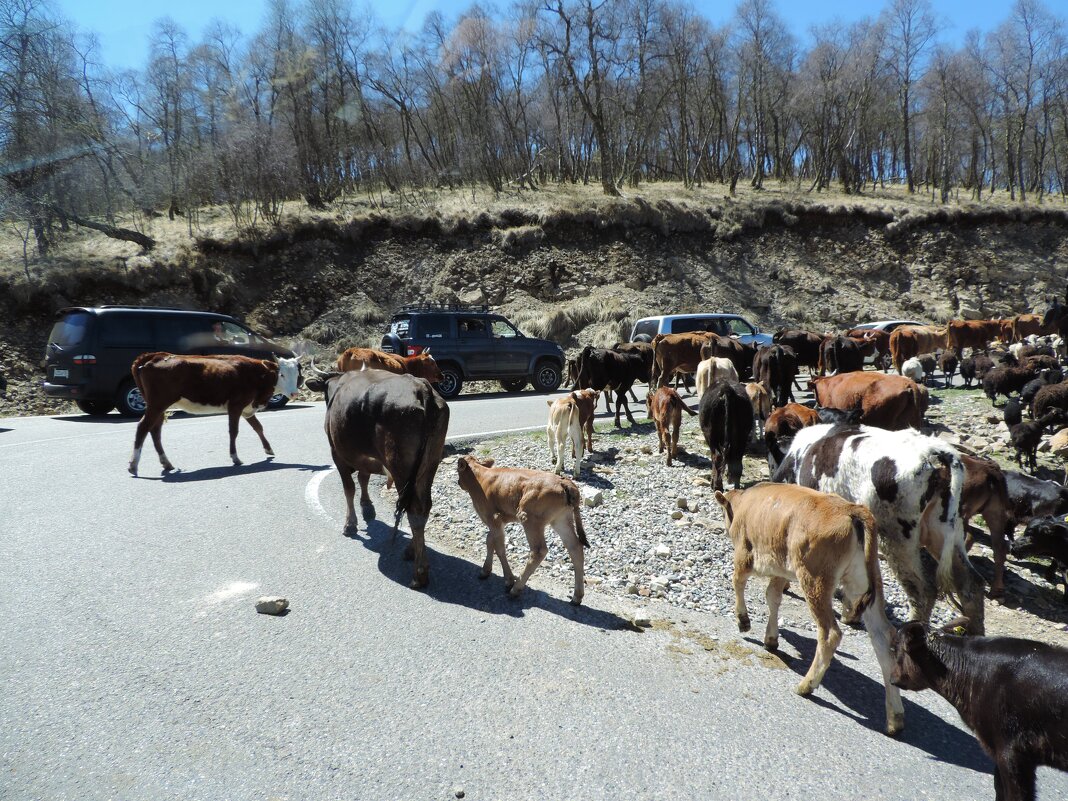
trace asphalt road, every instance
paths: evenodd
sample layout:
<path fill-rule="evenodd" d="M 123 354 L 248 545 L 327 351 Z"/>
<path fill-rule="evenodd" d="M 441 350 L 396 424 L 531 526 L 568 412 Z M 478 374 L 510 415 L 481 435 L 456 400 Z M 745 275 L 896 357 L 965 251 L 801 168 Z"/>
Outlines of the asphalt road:
<path fill-rule="evenodd" d="M 769 666 L 726 619 L 653 606 L 654 616 L 675 621 L 639 634 L 623 624 L 627 606 L 589 587 L 583 609 L 569 608 L 566 587 L 539 571 L 521 602 L 507 600 L 500 575 L 479 583 L 477 565 L 431 542 L 431 589 L 409 591 L 410 566 L 389 536 L 387 507 L 353 539 L 342 535 L 343 497 L 322 432 L 323 405 L 308 404 L 261 416 L 277 457 L 267 462 L 252 431 L 243 427 L 237 445 L 246 466 L 229 466 L 225 418 L 174 418 L 163 428 L 167 454 L 181 471 L 163 478 L 153 449 L 146 448 L 137 480 L 126 473 L 134 425 L 113 416 L 99 422 L 83 416 L 0 420 L 3 528 L 0 552 L 0 798 L 12 799 L 450 799 L 460 787 L 468 799 L 690 799 L 699 798 L 972 799 L 993 797 L 991 765 L 948 705 L 932 693 L 906 694 L 906 733 L 897 741 L 883 736 L 883 692 L 867 638 L 848 635 L 822 687 L 807 701 L 792 691 L 815 650 L 811 634 L 782 632 L 790 668 Z M 454 401 L 450 436 L 543 426 L 544 396 Z M 280 619 L 256 614 L 251 601 L 260 594 L 286 594 L 293 609 Z M 1068 775 L 1040 772 L 1041 798 L 1068 798 Z M 754 628 L 759 630 L 765 610 L 754 608 Z"/>

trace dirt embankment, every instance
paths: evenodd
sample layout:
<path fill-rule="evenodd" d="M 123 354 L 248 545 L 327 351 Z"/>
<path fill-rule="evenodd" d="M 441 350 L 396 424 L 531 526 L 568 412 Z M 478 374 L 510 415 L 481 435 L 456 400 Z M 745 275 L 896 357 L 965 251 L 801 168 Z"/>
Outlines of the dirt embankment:
<path fill-rule="evenodd" d="M 200 240 L 177 256 L 126 258 L 121 265 L 89 263 L 33 279 L 9 278 L 0 283 L 0 415 L 47 412 L 57 408 L 35 389 L 46 337 L 55 311 L 63 306 L 114 303 L 158 304 L 210 309 L 238 315 L 257 328 L 282 339 L 304 339 L 332 353 L 337 347 L 375 342 L 393 308 L 417 300 L 487 302 L 499 307 L 532 334 L 552 337 L 568 347 L 614 342 L 638 315 L 705 310 L 741 312 L 768 329 L 787 322 L 821 329 L 901 315 L 935 322 L 954 316 L 1000 316 L 1027 311 L 1064 292 L 1068 260 L 1068 213 L 1056 209 L 960 209 L 922 213 L 856 207 L 773 202 L 764 206 L 702 208 L 632 199 L 583 211 L 548 215 L 513 211 L 456 220 L 436 215 L 301 222 L 262 239 Z"/>

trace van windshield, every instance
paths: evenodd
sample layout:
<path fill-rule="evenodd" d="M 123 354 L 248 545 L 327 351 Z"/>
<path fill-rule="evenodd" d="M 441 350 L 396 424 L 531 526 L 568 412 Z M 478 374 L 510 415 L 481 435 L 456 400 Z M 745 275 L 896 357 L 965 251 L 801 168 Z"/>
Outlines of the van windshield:
<path fill-rule="evenodd" d="M 66 315 L 54 324 L 50 333 L 48 342 L 50 346 L 56 346 L 50 350 L 64 350 L 79 344 L 85 339 L 91 315 L 86 312 L 73 312 Z"/>

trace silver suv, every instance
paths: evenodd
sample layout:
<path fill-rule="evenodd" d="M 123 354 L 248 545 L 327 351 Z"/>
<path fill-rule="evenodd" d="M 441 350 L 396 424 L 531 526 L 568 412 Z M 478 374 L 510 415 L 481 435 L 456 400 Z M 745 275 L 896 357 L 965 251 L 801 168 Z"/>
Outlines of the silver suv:
<path fill-rule="evenodd" d="M 698 331 L 713 331 L 724 336 L 733 336 L 743 343 L 758 346 L 770 346 L 772 342 L 772 335 L 760 332 L 758 328 L 739 315 L 718 313 L 708 314 L 680 314 L 653 316 L 640 319 L 634 324 L 630 337 L 631 341 L 651 341 L 653 337 L 659 334 L 674 334 Z"/>

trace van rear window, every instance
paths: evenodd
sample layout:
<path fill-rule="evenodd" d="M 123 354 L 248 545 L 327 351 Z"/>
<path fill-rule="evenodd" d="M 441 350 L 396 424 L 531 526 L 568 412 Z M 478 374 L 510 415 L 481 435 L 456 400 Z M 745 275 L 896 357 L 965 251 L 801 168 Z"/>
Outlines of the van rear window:
<path fill-rule="evenodd" d="M 632 333 L 632 339 L 643 334 L 651 338 L 656 336 L 659 332 L 659 320 L 654 319 L 640 321 L 636 324 Z"/>
<path fill-rule="evenodd" d="M 406 339 L 409 335 L 410 321 L 410 317 L 403 317 L 399 318 L 396 318 L 391 322 L 390 333 L 402 339 Z"/>
<path fill-rule="evenodd" d="M 55 322 L 49 336 L 49 345 L 54 345 L 61 349 L 66 349 L 77 345 L 84 341 L 89 326 L 89 322 L 92 315 L 86 312 L 71 312 Z"/>

